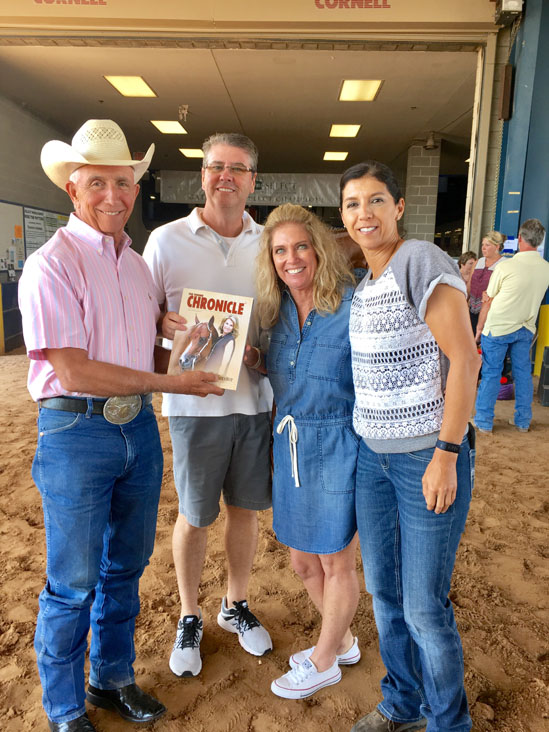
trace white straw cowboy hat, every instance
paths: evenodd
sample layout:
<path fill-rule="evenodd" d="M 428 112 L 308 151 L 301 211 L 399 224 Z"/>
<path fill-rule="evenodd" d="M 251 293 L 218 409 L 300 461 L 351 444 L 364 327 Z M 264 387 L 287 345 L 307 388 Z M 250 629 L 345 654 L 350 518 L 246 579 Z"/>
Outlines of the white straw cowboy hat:
<path fill-rule="evenodd" d="M 45 144 L 41 152 L 41 164 L 46 175 L 58 186 L 64 190 L 70 176 L 76 169 L 85 165 L 130 166 L 134 171 L 134 183 L 138 182 L 149 166 L 153 155 L 155 147 L 152 143 L 142 160 L 132 160 L 130 151 L 124 134 L 118 124 L 111 120 L 98 120 L 92 119 L 84 123 L 74 136 L 70 145 L 58 140 L 54 140 Z"/>

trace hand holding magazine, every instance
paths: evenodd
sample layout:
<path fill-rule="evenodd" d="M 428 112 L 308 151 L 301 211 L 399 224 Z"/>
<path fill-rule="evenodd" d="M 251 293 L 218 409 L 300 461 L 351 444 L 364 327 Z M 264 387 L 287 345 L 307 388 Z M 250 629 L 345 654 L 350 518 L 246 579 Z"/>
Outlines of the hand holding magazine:
<path fill-rule="evenodd" d="M 236 390 L 241 367 L 253 302 L 253 298 L 186 288 L 183 291 L 179 313 L 187 320 L 186 330 L 175 332 L 167 374 L 177 374 L 187 370 L 199 370 L 219 374 L 217 382 L 224 389 Z"/>

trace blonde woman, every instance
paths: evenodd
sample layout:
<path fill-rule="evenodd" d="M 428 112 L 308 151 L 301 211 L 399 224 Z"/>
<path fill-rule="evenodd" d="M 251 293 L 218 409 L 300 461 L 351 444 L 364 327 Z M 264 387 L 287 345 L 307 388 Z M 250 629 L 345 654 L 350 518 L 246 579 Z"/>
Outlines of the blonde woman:
<path fill-rule="evenodd" d="M 478 261 L 472 275 L 469 290 L 469 304 L 470 316 L 473 332 L 476 332 L 479 314 L 482 304 L 483 295 L 487 288 L 492 273 L 495 268 L 503 259 L 501 252 L 503 251 L 506 236 L 498 231 L 489 231 L 482 240 L 482 256 Z"/>
<path fill-rule="evenodd" d="M 358 439 L 351 425 L 354 400 L 348 331 L 349 312 L 354 283 L 353 276 L 330 230 L 308 210 L 292 204 L 284 204 L 273 211 L 268 218 L 262 235 L 257 262 L 258 309 L 262 327 L 272 329 L 266 368 L 274 393 L 277 410 L 274 429 L 273 527 L 279 541 L 290 547 L 292 565 L 323 618 L 317 645 L 297 653 L 290 657 L 291 671 L 272 682 L 271 690 L 283 698 L 304 698 L 341 679 L 340 665 L 352 665 L 360 659 L 359 644 L 349 628 L 358 604 L 359 590 L 355 567 L 356 556 L 355 479 Z M 251 353 L 249 359 L 259 366 L 258 354 Z"/>

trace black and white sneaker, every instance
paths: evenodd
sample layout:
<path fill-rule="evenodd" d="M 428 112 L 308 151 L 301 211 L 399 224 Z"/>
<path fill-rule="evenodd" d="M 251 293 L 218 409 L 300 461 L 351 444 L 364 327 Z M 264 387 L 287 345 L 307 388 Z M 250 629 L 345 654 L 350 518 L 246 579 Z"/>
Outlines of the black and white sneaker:
<path fill-rule="evenodd" d="M 202 662 L 200 654 L 200 644 L 203 634 L 203 623 L 202 618 L 195 615 L 186 615 L 183 619 L 179 619 L 176 638 L 170 658 L 169 663 L 169 667 L 174 674 L 179 677 L 189 677 L 198 675 L 202 666 Z"/>
<path fill-rule="evenodd" d="M 269 634 L 249 608 L 246 600 L 233 602 L 234 608 L 227 610 L 225 599 L 223 597 L 221 608 L 217 618 L 217 621 L 220 627 L 230 632 L 238 634 L 240 645 L 249 653 L 256 656 L 262 656 L 271 651 L 273 647 L 271 639 Z"/>

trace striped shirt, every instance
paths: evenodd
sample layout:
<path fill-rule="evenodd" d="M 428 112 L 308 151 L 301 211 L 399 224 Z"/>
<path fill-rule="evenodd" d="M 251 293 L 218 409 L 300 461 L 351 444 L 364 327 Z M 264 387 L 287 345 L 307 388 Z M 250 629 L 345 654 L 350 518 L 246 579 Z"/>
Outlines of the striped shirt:
<path fill-rule="evenodd" d="M 130 239 L 125 234 L 120 255 L 117 259 L 113 238 L 97 231 L 72 214 L 66 227 L 60 228 L 49 241 L 27 259 L 19 285 L 19 305 L 23 320 L 23 332 L 28 355 L 31 361 L 27 386 L 34 400 L 67 394 L 80 397 L 84 394 L 64 390 L 44 353 L 45 348 L 74 348 L 86 350 L 90 359 L 150 372 L 154 368 L 153 351 L 156 334 L 156 323 L 160 312 L 154 293 L 154 286 L 149 270 L 142 258 L 130 248 Z"/>

